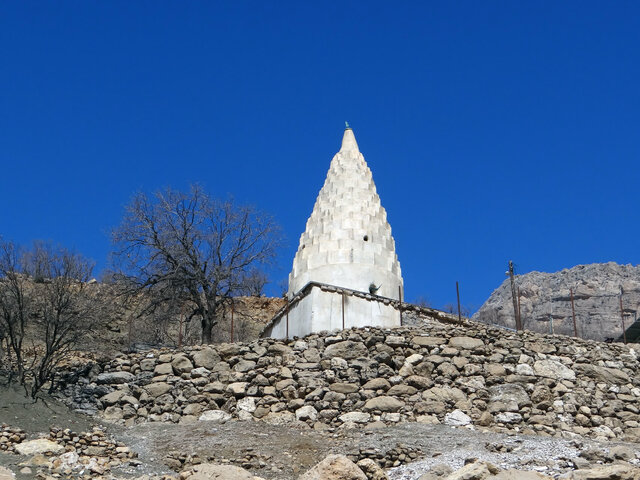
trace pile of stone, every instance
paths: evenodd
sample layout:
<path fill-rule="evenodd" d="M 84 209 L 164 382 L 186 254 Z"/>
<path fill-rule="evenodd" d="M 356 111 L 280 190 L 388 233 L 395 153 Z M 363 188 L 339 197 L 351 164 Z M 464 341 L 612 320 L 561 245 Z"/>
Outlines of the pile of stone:
<path fill-rule="evenodd" d="M 95 426 L 91 432 L 76 433 L 71 430 L 52 427 L 48 438 L 40 438 L 26 441 L 26 434 L 20 429 L 3 424 L 0 431 L 0 445 L 6 446 L 3 450 L 30 457 L 23 465 L 23 473 L 32 473 L 32 468 L 60 476 L 80 476 L 85 475 L 89 478 L 94 478 L 109 471 L 114 467 L 126 462 L 132 465 L 139 464 L 136 460 L 137 454 L 128 447 L 107 437 L 103 429 Z"/>
<path fill-rule="evenodd" d="M 347 455 L 348 458 L 357 464 L 364 459 L 368 459 L 372 460 L 378 465 L 383 468 L 388 468 L 397 467 L 415 461 L 424 454 L 421 449 L 398 443 L 395 447 L 383 452 L 376 448 L 361 447 L 356 454 Z"/>
<path fill-rule="evenodd" d="M 273 462 L 270 456 L 258 453 L 252 447 L 238 452 L 234 458 L 228 458 L 218 455 L 211 455 L 204 459 L 200 458 L 197 454 L 191 454 L 184 452 L 172 452 L 163 458 L 163 463 L 176 472 L 187 470 L 203 463 L 212 463 L 224 465 L 233 465 L 254 471 L 269 467 Z"/>
<path fill-rule="evenodd" d="M 471 459 L 465 466 L 455 471 L 448 466 L 443 464 L 435 466 L 428 472 L 421 476 L 417 480 L 553 480 L 554 477 L 535 471 L 514 469 L 502 469 L 488 462 Z M 627 464 L 615 464 L 605 466 L 601 465 L 572 471 L 555 478 L 563 480 L 640 480 L 640 468 Z"/>
<path fill-rule="evenodd" d="M 189 347 L 179 351 L 164 350 L 124 355 L 91 370 L 91 376 L 81 380 L 104 419 L 129 425 L 141 422 L 180 422 L 244 420 L 258 419 L 273 423 L 293 423 L 319 429 L 373 427 L 408 421 L 449 424 L 456 426 L 561 436 L 584 435 L 603 440 L 615 438 L 632 442 L 640 440 L 640 385 L 638 353 L 629 345 L 600 343 L 561 336 L 509 331 L 474 322 L 456 326 L 433 322 L 417 327 L 351 329 L 331 334 L 317 334 L 291 341 L 264 339 L 250 343 Z"/>
<path fill-rule="evenodd" d="M 8 425 L 4 423 L 0 425 L 0 451 L 7 452 L 15 452 L 15 445 L 20 443 L 25 440 L 27 435 L 22 429 Z"/>
<path fill-rule="evenodd" d="M 76 463 L 84 464 L 88 464 L 91 458 L 97 459 L 97 463 L 103 465 L 106 470 L 125 462 L 131 462 L 136 463 L 134 459 L 137 457 L 137 453 L 133 451 L 127 446 L 120 442 L 117 442 L 107 437 L 102 427 L 94 426 L 91 432 L 84 432 L 76 433 L 69 429 L 62 429 L 54 426 L 50 430 L 49 439 L 64 447 L 65 452 L 74 452 L 78 457 Z M 54 461 L 54 467 L 58 466 Z"/>

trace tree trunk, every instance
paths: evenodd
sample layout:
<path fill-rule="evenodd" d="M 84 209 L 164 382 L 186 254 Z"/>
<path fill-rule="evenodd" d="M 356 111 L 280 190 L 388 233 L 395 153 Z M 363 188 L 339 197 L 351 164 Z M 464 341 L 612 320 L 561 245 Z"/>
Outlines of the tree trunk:
<path fill-rule="evenodd" d="M 207 316 L 203 314 L 201 322 L 202 331 L 201 336 L 201 344 L 212 344 L 212 332 L 213 324 L 212 319 Z"/>

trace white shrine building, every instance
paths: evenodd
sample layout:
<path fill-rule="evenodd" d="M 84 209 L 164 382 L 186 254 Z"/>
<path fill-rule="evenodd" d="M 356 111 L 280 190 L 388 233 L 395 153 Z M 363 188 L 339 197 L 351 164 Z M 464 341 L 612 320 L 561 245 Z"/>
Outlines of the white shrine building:
<path fill-rule="evenodd" d="M 403 281 L 390 226 L 376 190 L 371 171 L 359 149 L 352 129 L 347 127 L 344 133 L 340 150 L 333 158 L 324 184 L 318 196 L 301 238 L 289 278 L 287 298 L 289 302 L 272 320 L 263 331 L 262 336 L 281 338 L 301 337 L 314 332 L 369 326 L 395 327 L 401 324 L 401 303 L 403 295 Z"/>

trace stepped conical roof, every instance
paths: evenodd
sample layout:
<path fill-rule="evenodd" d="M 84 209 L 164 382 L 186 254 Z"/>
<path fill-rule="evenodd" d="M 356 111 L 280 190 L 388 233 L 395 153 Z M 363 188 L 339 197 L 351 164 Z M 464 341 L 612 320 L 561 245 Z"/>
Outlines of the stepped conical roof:
<path fill-rule="evenodd" d="M 395 250 L 395 244 L 385 210 L 381 205 L 372 176 L 371 171 L 359 149 L 352 128 L 347 128 L 344 133 L 340 150 L 333 158 L 324 184 L 317 198 L 312 213 L 307 222 L 305 232 L 301 235 L 299 247 L 294 259 L 292 272 L 289 277 L 289 294 L 295 294 L 310 281 L 315 281 L 367 292 L 371 283 L 378 287 L 377 295 L 397 298 L 403 285 L 400 266 Z"/>

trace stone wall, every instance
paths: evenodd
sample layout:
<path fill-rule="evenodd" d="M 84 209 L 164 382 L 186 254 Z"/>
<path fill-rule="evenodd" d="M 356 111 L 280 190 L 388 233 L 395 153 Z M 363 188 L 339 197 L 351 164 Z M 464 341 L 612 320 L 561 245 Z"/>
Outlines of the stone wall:
<path fill-rule="evenodd" d="M 600 343 L 567 337 L 504 330 L 471 321 L 463 325 L 448 325 L 434 321 L 426 321 L 417 327 L 351 329 L 336 333 L 315 334 L 302 339 L 287 341 L 264 339 L 254 342 L 192 347 L 179 351 L 164 350 L 122 356 L 92 369 L 92 373 L 65 392 L 79 401 L 94 401 L 104 419 L 129 424 L 150 421 L 186 422 L 260 419 L 271 423 L 302 422 L 314 428 L 346 428 L 414 421 L 562 436 L 585 435 L 601 439 L 640 440 L 640 384 L 637 353 L 632 346 Z"/>

